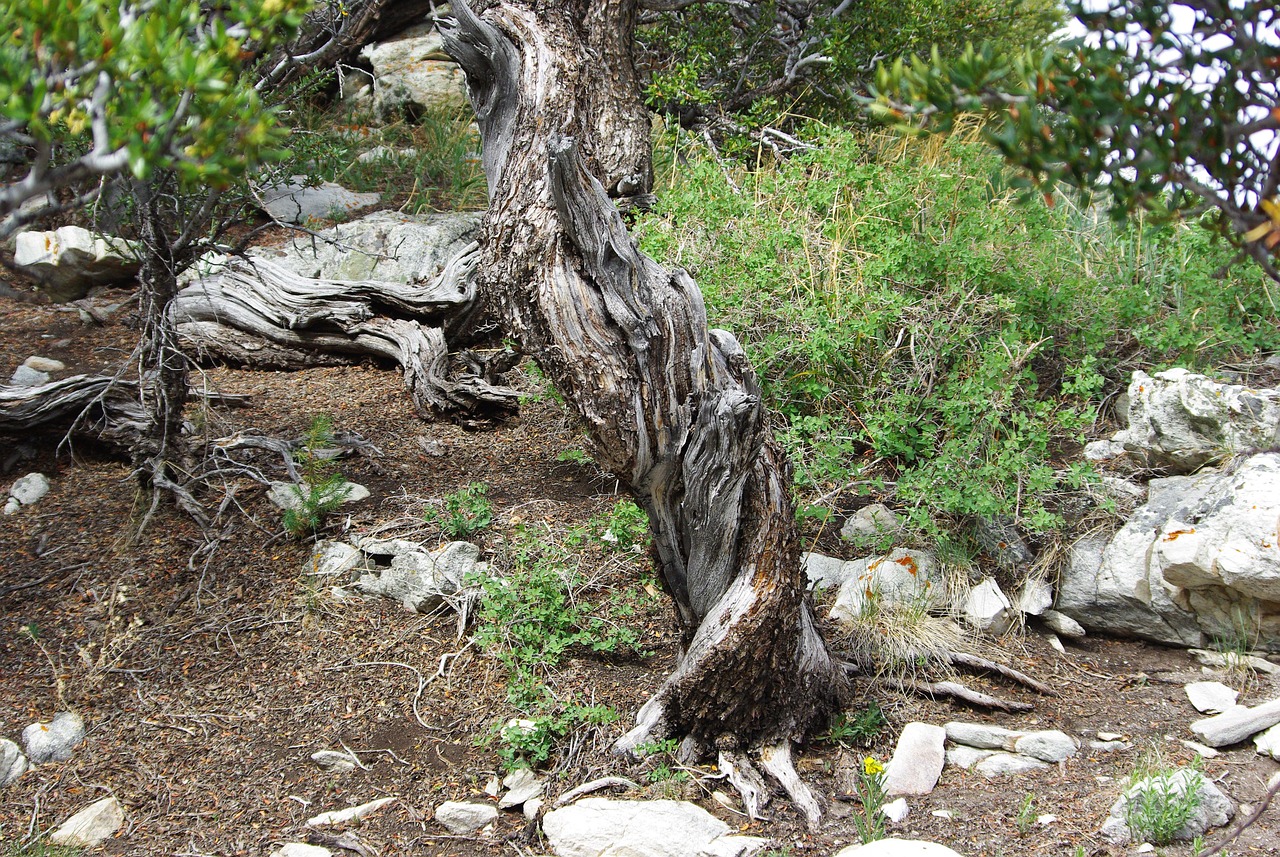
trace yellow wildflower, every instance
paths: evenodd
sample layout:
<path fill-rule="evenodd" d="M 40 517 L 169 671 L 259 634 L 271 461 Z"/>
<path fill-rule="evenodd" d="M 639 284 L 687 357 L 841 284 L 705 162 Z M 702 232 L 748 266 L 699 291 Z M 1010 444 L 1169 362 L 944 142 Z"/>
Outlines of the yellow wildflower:
<path fill-rule="evenodd" d="M 879 776 L 884 774 L 886 769 L 882 763 L 874 757 L 869 756 L 864 758 L 863 763 L 863 769 L 865 774 L 869 776 Z"/>

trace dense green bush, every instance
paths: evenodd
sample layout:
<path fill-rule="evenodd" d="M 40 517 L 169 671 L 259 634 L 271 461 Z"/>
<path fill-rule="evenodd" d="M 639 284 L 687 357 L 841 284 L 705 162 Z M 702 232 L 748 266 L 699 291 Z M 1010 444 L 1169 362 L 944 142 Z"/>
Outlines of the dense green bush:
<path fill-rule="evenodd" d="M 728 328 L 741 339 L 758 371 L 798 470 L 798 487 L 813 494 L 855 480 L 862 464 L 875 458 L 891 466 L 890 488 L 921 524 L 931 515 L 1015 514 L 1032 531 L 1055 525 L 1050 494 L 1082 473 L 1062 463 L 1097 417 L 1098 404 L 1138 366 L 1204 365 L 1265 346 L 1277 320 L 1260 273 L 1245 269 L 1218 278 L 1232 253 L 1195 224 L 1116 226 L 1105 216 L 1069 203 L 1019 205 L 996 155 L 965 139 L 903 141 L 828 131 L 819 150 L 769 169 L 730 175 L 712 158 L 680 151 L 681 168 L 665 179 L 659 210 L 639 224 L 644 247 L 655 257 L 690 268 L 705 293 L 713 325 Z"/>

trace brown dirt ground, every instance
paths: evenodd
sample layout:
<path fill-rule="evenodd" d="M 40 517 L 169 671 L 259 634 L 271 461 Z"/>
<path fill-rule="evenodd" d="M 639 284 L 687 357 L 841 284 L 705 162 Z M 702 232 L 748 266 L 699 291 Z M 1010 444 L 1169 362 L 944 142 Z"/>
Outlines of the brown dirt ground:
<path fill-rule="evenodd" d="M 527 855 L 546 851 L 518 813 L 504 813 L 491 836 L 451 837 L 431 818 L 444 799 L 485 799 L 484 786 L 500 765 L 482 736 L 513 716 L 500 663 L 457 637 L 453 615 L 420 616 L 386 602 L 331 602 L 306 587 L 302 571 L 310 545 L 287 538 L 259 483 L 232 479 L 212 543 L 183 515 L 165 511 L 140 538 L 134 532 L 141 510 L 126 465 L 88 443 L 60 444 L 55 435 L 0 440 L 3 483 L 34 469 L 50 475 L 54 489 L 39 505 L 0 520 L 0 735 L 17 740 L 24 725 L 70 707 L 84 715 L 89 738 L 70 761 L 38 767 L 5 791 L 0 804 L 0 843 L 20 843 L 99 797 L 114 793 L 127 808 L 127 825 L 106 852 L 145 855 L 265 855 L 282 842 L 307 840 L 306 817 L 390 795 L 398 801 L 350 829 L 378 854 Z M 768 822 L 749 822 L 709 797 L 721 785 L 700 767 L 686 793 L 742 832 L 769 837 L 784 853 L 827 855 L 857 840 L 849 804 L 828 800 L 848 786 L 844 776 L 867 753 L 886 759 L 903 724 L 969 719 L 1019 728 L 1059 728 L 1085 739 L 1100 731 L 1121 732 L 1134 748 L 1108 754 L 1085 751 L 1052 771 L 993 781 L 949 767 L 932 795 L 910 800 L 911 814 L 891 834 L 946 842 L 964 855 L 1122 854 L 1095 834 L 1142 749 L 1157 745 L 1175 762 L 1193 755 L 1179 743 L 1195 716 L 1181 684 L 1204 676 L 1185 653 L 1143 643 L 1091 638 L 1060 656 L 1033 630 L 992 644 L 1000 656 L 1059 689 L 1057 697 L 1043 697 L 980 677 L 966 679 L 974 688 L 1036 703 L 1030 715 L 994 715 L 952 703 L 890 693 L 870 682 L 857 686 L 853 709 L 878 700 L 891 725 L 866 749 L 816 743 L 802 750 L 798 767 L 831 808 L 820 834 L 808 834 L 789 804 L 775 800 Z M 613 506 L 615 482 L 591 466 L 556 459 L 581 441 L 552 399 L 534 398 L 510 426 L 471 433 L 414 417 L 394 369 L 366 365 L 285 373 L 209 368 L 202 377 L 212 389 L 251 396 L 247 408 L 194 407 L 191 417 L 214 437 L 241 431 L 297 438 L 315 413 L 333 413 L 338 428 L 363 435 L 383 454 L 343 461 L 345 475 L 372 488 L 374 497 L 333 518 L 330 535 L 379 530 L 430 541 L 440 537 L 421 515 L 444 494 L 472 482 L 487 482 L 497 519 L 479 541 L 492 556 L 513 519 L 542 521 L 553 534 Z M 669 607 L 658 602 L 636 619 L 652 655 L 632 662 L 574 653 L 549 679 L 557 690 L 615 708 L 619 722 L 578 734 L 551 763 L 550 795 L 608 773 L 644 779 L 655 763 L 627 764 L 606 751 L 675 660 Z M 105 327 L 86 326 L 72 309 L 28 301 L 20 291 L 0 289 L 0 376 L 32 354 L 62 359 L 70 372 L 113 368 L 133 344 L 127 307 Z M 1238 802 L 1255 802 L 1277 766 L 1244 744 L 1206 763 L 1204 771 Z M 1232 855 L 1280 854 L 1280 806 L 1274 806 L 1234 844 Z M 339 775 L 322 772 L 307 757 L 320 748 L 355 750 L 367 768 Z M 597 562 L 597 595 L 637 585 L 635 565 Z M 1030 795 L 1037 813 L 1053 813 L 1057 821 L 1020 831 L 1016 816 Z M 1245 701 L 1275 694 L 1253 677 Z M 101 305 L 122 301 L 128 293 L 110 291 L 94 298 Z M 257 465 L 280 479 L 280 464 L 263 455 Z M 1189 855 L 1187 846 L 1172 846 L 1164 854 Z M 446 454 L 427 454 L 433 440 Z"/>

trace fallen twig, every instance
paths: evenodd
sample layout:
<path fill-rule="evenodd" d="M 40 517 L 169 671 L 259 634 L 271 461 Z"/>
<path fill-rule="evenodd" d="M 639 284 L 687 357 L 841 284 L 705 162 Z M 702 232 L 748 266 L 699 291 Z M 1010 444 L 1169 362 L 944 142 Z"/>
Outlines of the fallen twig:
<path fill-rule="evenodd" d="M 1004 700 L 972 690 L 961 683 L 950 681 L 940 682 L 918 682 L 907 685 L 914 691 L 933 696 L 948 696 L 981 707 L 1009 712 L 1024 712 L 1033 710 L 1035 706 L 1026 703 Z"/>
<path fill-rule="evenodd" d="M 617 776 L 609 776 L 585 783 L 561 795 L 557 800 L 556 805 L 563 806 L 584 795 L 608 788 L 622 788 L 630 790 L 640 788 L 639 784 L 623 777 Z"/>
<path fill-rule="evenodd" d="M 1059 694 L 1051 687 L 1014 668 L 966 652 L 950 652 L 948 655 L 953 665 L 993 672 L 1011 680 L 1019 683 L 1043 695 L 1054 696 Z"/>

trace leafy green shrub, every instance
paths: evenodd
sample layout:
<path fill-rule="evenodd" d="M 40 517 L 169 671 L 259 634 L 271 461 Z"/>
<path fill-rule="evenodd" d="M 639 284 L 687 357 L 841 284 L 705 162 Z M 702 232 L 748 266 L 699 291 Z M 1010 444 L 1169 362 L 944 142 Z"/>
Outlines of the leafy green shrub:
<path fill-rule="evenodd" d="M 1200 806 L 1199 790 L 1205 780 L 1199 772 L 1188 768 L 1166 768 L 1149 772 L 1128 792 L 1124 810 L 1125 822 L 1135 840 L 1156 845 L 1171 844 Z"/>
<path fill-rule="evenodd" d="M 478 646 L 494 655 L 508 670 L 507 697 L 529 723 L 501 727 L 496 732 L 500 756 L 508 765 L 541 764 L 548 759 L 561 738 L 578 725 L 601 725 L 617 718 L 608 708 L 557 699 L 546 680 L 571 650 L 605 656 L 646 656 L 638 630 L 626 626 L 623 621 L 656 602 L 642 587 L 603 595 L 582 575 L 572 549 L 577 542 L 555 543 L 548 534 L 537 534 L 522 525 L 504 550 L 505 576 L 487 575 L 476 580 L 482 591 L 475 637 Z M 587 526 L 571 534 L 580 539 Z"/>
<path fill-rule="evenodd" d="M 1052 493 L 1088 477 L 1088 471 L 1059 464 L 1095 422 L 1100 401 L 1137 366 L 1204 365 L 1266 346 L 1277 320 L 1259 273 L 1233 270 L 1226 282 L 1216 276 L 1232 253 L 1195 224 L 1121 225 L 1070 203 L 1021 205 L 998 158 L 968 137 L 901 141 L 830 130 L 818 150 L 771 168 L 733 172 L 699 150 L 682 150 L 655 212 L 638 223 L 643 248 L 657 258 L 688 267 L 704 291 L 711 323 L 734 331 L 756 367 L 803 492 L 821 493 L 858 481 L 868 460 L 890 469 L 885 484 L 917 527 L 930 528 L 933 517 L 1010 515 L 1031 532 L 1056 526 Z"/>
<path fill-rule="evenodd" d="M 295 487 L 299 501 L 297 506 L 285 510 L 283 514 L 283 526 L 290 535 L 297 538 L 318 532 L 328 515 L 342 504 L 350 490 L 344 477 L 333 465 L 333 418 L 323 413 L 314 417 L 307 431 L 302 447 L 293 454 L 302 471 L 302 483 Z"/>
<path fill-rule="evenodd" d="M 488 486 L 483 483 L 473 483 L 443 496 L 441 509 L 432 513 L 444 534 L 455 539 L 468 539 L 488 526 L 492 521 L 492 506 L 487 496 Z"/>
<path fill-rule="evenodd" d="M 873 700 L 865 708 L 851 716 L 842 713 L 836 717 L 826 732 L 819 736 L 819 740 L 839 744 L 843 747 L 860 746 L 869 746 L 888 723 L 878 705 Z"/>

